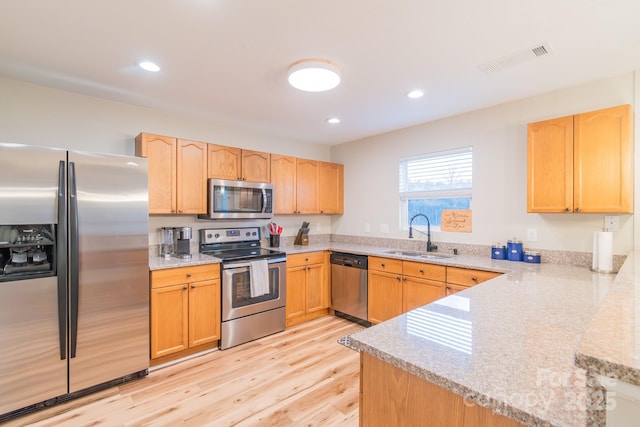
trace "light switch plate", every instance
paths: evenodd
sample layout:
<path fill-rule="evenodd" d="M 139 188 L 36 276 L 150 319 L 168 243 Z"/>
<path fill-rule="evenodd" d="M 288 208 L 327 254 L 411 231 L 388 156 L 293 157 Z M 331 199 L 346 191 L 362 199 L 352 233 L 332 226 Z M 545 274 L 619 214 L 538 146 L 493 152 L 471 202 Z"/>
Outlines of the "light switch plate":
<path fill-rule="evenodd" d="M 527 240 L 527 241 L 532 242 L 536 242 L 538 239 L 538 230 L 535 228 L 529 228 L 526 230 Z"/>
<path fill-rule="evenodd" d="M 380 233 L 387 234 L 389 233 L 389 225 L 387 224 L 380 224 Z"/>
<path fill-rule="evenodd" d="M 619 217 L 617 216 L 604 216 L 604 228 L 608 231 L 618 231 L 619 229 Z"/>

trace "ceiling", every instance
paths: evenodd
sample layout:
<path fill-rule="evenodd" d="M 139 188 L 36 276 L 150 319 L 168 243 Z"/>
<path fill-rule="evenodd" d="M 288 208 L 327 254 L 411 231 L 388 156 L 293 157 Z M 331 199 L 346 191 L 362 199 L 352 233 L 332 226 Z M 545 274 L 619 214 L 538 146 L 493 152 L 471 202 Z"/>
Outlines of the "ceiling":
<path fill-rule="evenodd" d="M 103 98 L 165 110 L 252 129 L 296 141 L 329 144 L 337 144 L 561 88 L 640 69 L 640 0 L 242 0 L 2 0 L 0 19 L 0 75 Z M 287 84 L 287 69 L 291 63 L 306 57 L 328 58 L 340 66 L 343 82 L 334 90 L 321 93 L 300 92 Z M 145 58 L 157 62 L 162 69 L 157 73 L 144 72 L 135 65 Z M 543 44 L 551 53 L 536 58 L 529 49 Z M 416 87 L 426 92 L 421 99 L 408 99 L 405 94 Z M 335 116 L 342 120 L 339 125 L 329 125 L 324 119 Z M 492 66 L 490 73 L 481 67 L 496 60 L 502 67 Z"/>

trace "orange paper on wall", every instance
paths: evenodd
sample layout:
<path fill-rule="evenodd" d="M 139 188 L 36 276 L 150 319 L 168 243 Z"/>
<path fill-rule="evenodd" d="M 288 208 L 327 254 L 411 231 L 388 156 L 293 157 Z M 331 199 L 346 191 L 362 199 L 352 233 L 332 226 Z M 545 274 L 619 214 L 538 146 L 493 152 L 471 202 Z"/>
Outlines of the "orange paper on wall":
<path fill-rule="evenodd" d="M 472 230 L 472 210 L 442 210 L 440 230 L 448 232 L 465 232 L 470 233 Z"/>

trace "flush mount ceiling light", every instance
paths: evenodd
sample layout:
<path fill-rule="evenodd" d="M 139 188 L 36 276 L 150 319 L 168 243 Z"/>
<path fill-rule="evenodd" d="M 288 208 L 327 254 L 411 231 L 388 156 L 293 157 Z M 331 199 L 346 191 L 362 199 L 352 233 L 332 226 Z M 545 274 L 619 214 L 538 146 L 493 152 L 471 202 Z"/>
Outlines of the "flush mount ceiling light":
<path fill-rule="evenodd" d="M 340 123 L 340 119 L 336 117 L 326 118 L 326 122 L 330 124 L 338 124 Z"/>
<path fill-rule="evenodd" d="M 407 97 L 413 99 L 421 98 L 424 94 L 425 93 L 421 90 L 417 89 L 411 91 L 406 94 Z"/>
<path fill-rule="evenodd" d="M 325 59 L 313 58 L 307 58 L 295 62 L 289 67 L 288 78 L 289 83 L 297 89 L 309 92 L 321 92 L 330 90 L 339 85 L 341 77 L 340 71 L 337 65 L 331 61 Z"/>
<path fill-rule="evenodd" d="M 152 62 L 148 61 L 143 61 L 138 64 L 140 68 L 141 68 L 146 71 L 153 72 L 158 72 L 161 68 L 156 64 Z"/>

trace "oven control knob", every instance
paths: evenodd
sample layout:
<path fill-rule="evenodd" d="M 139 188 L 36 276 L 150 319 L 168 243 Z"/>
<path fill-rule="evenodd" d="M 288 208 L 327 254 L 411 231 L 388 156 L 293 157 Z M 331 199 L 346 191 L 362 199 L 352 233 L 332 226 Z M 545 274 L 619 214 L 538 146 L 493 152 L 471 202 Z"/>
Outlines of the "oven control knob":
<path fill-rule="evenodd" d="M 252 234 L 250 232 L 246 232 L 246 236 L 250 236 Z"/>
<path fill-rule="evenodd" d="M 216 233 L 214 237 L 216 238 L 216 239 L 220 237 L 220 234 L 218 233 Z"/>
<path fill-rule="evenodd" d="M 258 234 L 256 232 L 252 232 L 252 235 L 255 236 Z"/>

